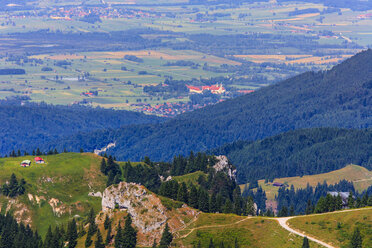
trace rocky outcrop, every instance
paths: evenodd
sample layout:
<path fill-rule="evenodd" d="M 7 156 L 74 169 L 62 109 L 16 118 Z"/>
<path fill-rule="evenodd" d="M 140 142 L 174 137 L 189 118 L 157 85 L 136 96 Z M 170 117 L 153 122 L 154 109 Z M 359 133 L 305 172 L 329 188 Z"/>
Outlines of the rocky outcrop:
<path fill-rule="evenodd" d="M 114 216 L 116 211 L 127 211 L 132 217 L 133 223 L 137 229 L 140 237 L 139 244 L 145 246 L 151 246 L 154 240 L 159 241 L 166 222 L 168 224 L 171 231 L 174 232 L 179 230 L 184 227 L 187 222 L 197 217 L 199 212 L 185 205 L 175 208 L 170 209 L 165 206 L 157 195 L 149 191 L 143 186 L 138 184 L 122 182 L 120 184 L 111 186 L 105 189 L 102 198 L 102 209 L 104 213 Z"/>
<path fill-rule="evenodd" d="M 237 171 L 235 167 L 229 162 L 227 157 L 222 155 L 220 156 L 216 156 L 217 162 L 213 167 L 216 171 L 217 172 L 222 171 L 226 173 L 230 178 L 231 179 L 236 181 L 236 173 Z"/>

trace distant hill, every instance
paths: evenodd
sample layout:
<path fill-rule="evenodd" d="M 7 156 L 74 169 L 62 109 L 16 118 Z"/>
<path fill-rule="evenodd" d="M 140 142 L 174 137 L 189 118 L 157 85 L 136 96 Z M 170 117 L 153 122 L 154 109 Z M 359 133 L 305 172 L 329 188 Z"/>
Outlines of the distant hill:
<path fill-rule="evenodd" d="M 302 189 L 306 188 L 308 183 L 311 187 L 316 187 L 318 183 L 322 184 L 326 181 L 329 185 L 338 183 L 342 180 L 346 180 L 353 183 L 355 190 L 361 193 L 368 189 L 372 184 L 372 172 L 365 168 L 357 165 L 348 165 L 340 169 L 326 173 L 311 175 L 300 176 L 292 177 L 276 178 L 271 182 L 265 182 L 265 180 L 259 180 L 258 185 L 262 187 L 265 191 L 268 200 L 275 200 L 275 195 L 277 195 L 279 187 L 272 184 L 275 183 L 280 183 L 288 187 L 293 185 L 295 189 Z M 240 185 L 242 192 L 246 185 Z"/>
<path fill-rule="evenodd" d="M 64 137 L 83 132 L 88 132 L 105 128 L 118 128 L 122 126 L 134 124 L 155 123 L 162 121 L 162 119 L 158 117 L 127 111 L 117 111 L 108 109 L 84 107 L 80 106 L 56 106 L 44 104 L 29 103 L 22 105 L 18 102 L 0 101 L 0 121 L 1 119 L 0 132 L 1 141 L 0 144 L 0 155 L 9 154 L 13 149 L 28 150 L 29 152 L 46 142 L 53 140 L 58 140 Z"/>
<path fill-rule="evenodd" d="M 288 177 L 310 175 L 328 172 L 342 168 L 348 164 L 358 164 L 370 170 L 372 169 L 372 129 L 358 130 L 354 130 L 331 128 L 311 128 L 292 131 L 254 142 L 238 142 L 216 149 L 211 153 L 227 155 L 230 160 L 238 169 L 238 180 L 242 183 L 249 181 L 260 179 L 271 179 L 283 177 Z"/>
<path fill-rule="evenodd" d="M 372 50 L 367 50 L 356 55 L 328 71 L 314 72 L 307 72 L 274 85 L 262 88 L 256 92 L 188 113 L 179 116 L 173 119 L 160 124 L 152 125 L 133 126 L 109 131 L 99 131 L 84 135 L 75 136 L 65 140 L 58 140 L 45 148 L 57 147 L 61 148 L 65 147 L 76 150 L 81 147 L 91 150 L 116 140 L 117 146 L 110 151 L 120 160 L 137 160 L 146 155 L 153 160 L 168 160 L 177 154 L 187 154 L 190 150 L 199 151 L 215 148 L 227 143 L 239 140 L 257 140 L 291 130 L 303 128 L 319 127 L 367 128 L 372 126 L 372 62 Z"/>

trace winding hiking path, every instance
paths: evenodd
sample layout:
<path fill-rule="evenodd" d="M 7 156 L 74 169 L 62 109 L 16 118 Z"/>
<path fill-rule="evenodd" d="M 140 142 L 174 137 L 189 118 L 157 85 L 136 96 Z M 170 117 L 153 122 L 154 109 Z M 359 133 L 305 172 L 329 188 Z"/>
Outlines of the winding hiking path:
<path fill-rule="evenodd" d="M 253 217 L 250 216 L 248 217 L 247 217 L 236 222 L 228 224 L 215 225 L 203 226 L 192 228 L 188 230 L 190 231 L 186 234 L 178 238 L 186 238 L 188 236 L 195 230 L 207 228 L 214 228 L 230 226 L 238 224 L 251 218 Z"/>
<path fill-rule="evenodd" d="M 266 218 L 269 219 L 278 221 L 279 225 L 291 233 L 304 237 L 306 236 L 308 239 L 321 245 L 328 248 L 338 248 L 325 242 L 311 236 L 300 230 L 296 230 L 292 228 L 287 224 L 288 220 L 292 219 L 293 218 L 300 218 L 304 216 L 293 216 L 289 217 L 271 218 Z M 199 229 L 212 228 L 216 228 L 230 226 L 238 224 L 249 219 L 253 218 L 255 218 L 250 216 L 233 223 L 227 224 L 214 225 L 204 226 L 195 227 L 190 229 L 182 229 L 184 230 L 188 230 L 189 232 L 177 238 L 185 238 L 189 236 L 192 232 Z M 323 215 L 339 213 L 355 211 L 359 211 L 368 209 L 372 209 L 372 208 L 368 207 L 368 208 L 353 209 L 337 211 L 318 214 L 306 215 L 303 215 L 307 217 L 312 216 Z M 197 220 L 197 218 L 194 219 L 194 220 L 190 222 L 187 226 L 188 226 Z"/>
<path fill-rule="evenodd" d="M 299 230 L 296 230 L 292 228 L 287 224 L 288 220 L 292 219 L 293 218 L 299 218 L 302 216 L 291 216 L 291 217 L 271 218 L 272 219 L 277 220 L 280 225 L 285 229 L 290 232 L 300 236 L 303 237 L 305 237 L 305 235 L 308 239 L 321 245 L 328 248 L 336 248 L 336 247 L 315 238 L 306 234 L 306 233 Z M 318 214 L 306 215 L 307 217 L 312 216 L 323 215 L 339 213 L 348 212 L 365 210 L 371 208 L 362 208 L 360 209 L 352 209 L 337 211 L 324 213 Z"/>
<path fill-rule="evenodd" d="M 290 232 L 300 236 L 303 237 L 305 237 L 305 235 L 308 239 L 321 245 L 328 248 L 335 248 L 337 247 L 328 244 L 322 241 L 317 239 L 295 230 L 288 226 L 287 222 L 290 218 L 291 219 L 295 217 L 281 217 L 283 218 L 278 218 L 276 219 L 283 228 Z"/>

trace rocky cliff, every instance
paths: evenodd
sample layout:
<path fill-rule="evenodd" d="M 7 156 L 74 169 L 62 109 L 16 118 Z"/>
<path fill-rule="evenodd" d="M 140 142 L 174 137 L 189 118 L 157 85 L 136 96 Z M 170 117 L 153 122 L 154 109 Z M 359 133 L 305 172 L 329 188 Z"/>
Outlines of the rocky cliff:
<path fill-rule="evenodd" d="M 226 173 L 230 178 L 231 179 L 236 181 L 236 173 L 237 171 L 235 167 L 231 164 L 226 156 L 222 155 L 220 156 L 216 156 L 217 161 L 215 165 L 213 167 L 216 171 L 217 172 L 222 171 Z"/>
<path fill-rule="evenodd" d="M 168 199 L 162 199 L 155 194 L 149 191 L 143 186 L 138 184 L 122 182 L 120 184 L 110 186 L 104 190 L 102 200 L 102 209 L 104 213 L 115 219 L 117 213 L 125 211 L 132 216 L 133 224 L 137 228 L 139 245 L 146 246 L 151 246 L 155 238 L 158 242 L 166 223 L 169 225 L 171 232 L 177 231 L 185 227 L 187 224 L 198 216 L 199 212 L 191 208 L 184 204 L 180 204 Z"/>

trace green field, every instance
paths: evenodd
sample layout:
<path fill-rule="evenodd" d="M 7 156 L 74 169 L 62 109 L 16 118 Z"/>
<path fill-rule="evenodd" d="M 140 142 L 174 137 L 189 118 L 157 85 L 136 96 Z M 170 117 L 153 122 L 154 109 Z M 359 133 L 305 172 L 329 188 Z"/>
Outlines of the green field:
<path fill-rule="evenodd" d="M 26 75 L 0 76 L 0 99 L 13 96 L 29 96 L 32 101 L 59 104 L 83 103 L 101 107 L 134 110 L 139 108 L 130 104 L 146 103 L 153 106 L 167 102 L 189 102 L 189 94 L 179 96 L 149 95 L 143 92 L 143 86 L 160 84 L 167 78 L 182 80 L 203 79 L 222 76 L 244 79 L 243 83 L 229 85 L 236 90 L 249 90 L 258 88 L 308 70 L 327 69 L 359 51 L 371 43 L 372 37 L 370 30 L 371 18 L 362 16 L 368 11 L 353 11 L 346 9 L 330 13 L 321 12 L 327 7 L 319 4 L 293 2 L 277 4 L 270 2 L 246 3 L 239 6 L 235 5 L 219 4 L 215 6 L 205 5 L 176 5 L 187 0 L 167 1 L 146 1 L 130 0 L 104 1 L 112 7 L 101 6 L 99 10 L 101 22 L 89 23 L 80 20 L 80 8 L 83 1 L 62 2 L 49 0 L 35 1 L 26 4 L 44 8 L 40 15 L 23 15 L 20 11 L 0 12 L 0 35 L 4 35 L 0 40 L 1 49 L 0 68 L 22 68 L 26 70 Z M 146 40 L 156 39 L 165 44 L 180 44 L 181 48 L 173 49 L 167 46 L 131 51 L 115 49 L 102 52 L 102 46 L 86 52 L 84 47 L 67 49 L 51 40 L 47 42 L 31 41 L 26 38 L 20 42 L 6 36 L 10 34 L 47 30 L 51 32 L 74 33 L 106 33 L 119 31 L 142 30 L 149 28 L 162 32 L 170 31 L 175 33 L 146 33 L 139 35 Z M 182 49 L 183 42 L 194 43 L 189 36 L 196 34 L 227 35 L 225 36 L 259 34 L 278 35 L 273 43 L 269 43 L 263 48 L 251 48 L 241 51 L 231 46 L 231 51 L 220 51 L 220 49 Z M 314 42 L 320 45 L 340 45 L 339 48 L 315 48 L 288 46 L 275 48 L 275 44 L 283 43 L 284 37 L 315 37 Z M 253 62 L 250 69 L 244 72 L 237 72 L 232 69 L 227 72 L 213 72 L 202 68 L 204 63 L 217 68 L 223 65 L 239 66 L 242 61 Z M 9 54 L 21 54 L 31 58 L 41 58 L 44 64 L 22 63 L 17 64 L 7 60 Z M 173 62 L 178 60 L 192 61 L 202 66 L 195 69 L 184 66 L 162 66 L 168 62 Z M 289 16 L 296 9 L 318 9 L 319 13 L 302 14 Z M 133 54 L 145 60 L 142 64 L 122 59 L 126 54 Z M 90 0 L 83 3 L 86 12 L 102 1 Z M 87 97 L 80 94 L 89 91 L 98 91 L 98 96 Z M 65 66 L 55 66 L 56 61 L 66 60 L 72 64 Z M 48 54 L 44 54 L 38 50 L 49 46 Z M 282 65 L 293 66 L 288 71 L 282 70 Z M 44 67 L 50 67 L 52 71 L 40 71 Z M 82 79 L 85 73 L 90 75 Z M 128 70 L 120 70 L 124 66 Z M 260 79 L 252 80 L 252 76 Z M 70 14 L 70 10 L 76 14 Z"/>
<path fill-rule="evenodd" d="M 62 224 L 66 224 L 68 219 L 80 216 L 84 218 L 92 206 L 98 212 L 101 208 L 101 198 L 88 196 L 88 192 L 101 192 L 105 189 L 106 183 L 105 176 L 99 172 L 100 159 L 97 155 L 90 154 L 63 153 L 65 154 L 42 156 L 46 163 L 44 164 L 34 164 L 34 156 L 30 156 L 13 158 L 0 158 L 0 168 L 2 172 L 0 176 L 0 183 L 3 184 L 10 179 L 11 174 L 14 173 L 18 179 L 25 178 L 27 185 L 25 194 L 13 199 L 10 199 L 4 196 L 0 196 L 1 212 L 4 213 L 10 210 L 16 218 L 30 224 L 44 237 L 49 225 L 55 226 Z M 24 159 L 28 159 L 32 161 L 32 166 L 24 168 L 19 165 Z M 52 204 L 56 210 L 53 212 Z"/>
<path fill-rule="evenodd" d="M 289 225 L 294 229 L 303 231 L 310 236 L 316 237 L 321 240 L 338 247 L 348 247 L 351 236 L 355 227 L 358 227 L 363 238 L 363 247 L 372 247 L 372 207 L 360 210 L 347 212 L 346 211 L 316 215 L 296 217 L 288 221 Z"/>

